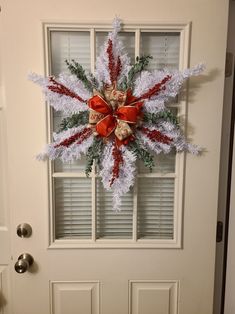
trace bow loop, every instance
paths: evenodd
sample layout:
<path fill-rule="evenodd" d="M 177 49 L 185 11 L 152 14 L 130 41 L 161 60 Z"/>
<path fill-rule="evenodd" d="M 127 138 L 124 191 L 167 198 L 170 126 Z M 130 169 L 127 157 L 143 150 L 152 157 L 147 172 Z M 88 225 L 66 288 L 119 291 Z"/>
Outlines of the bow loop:
<path fill-rule="evenodd" d="M 128 123 L 135 123 L 137 122 L 138 114 L 138 109 L 136 107 L 130 106 L 121 106 L 123 107 L 119 107 L 115 113 L 116 114 L 118 119 L 121 120 L 122 120 Z"/>
<path fill-rule="evenodd" d="M 107 116 L 100 120 L 96 125 L 96 130 L 99 135 L 103 137 L 107 137 L 115 130 L 117 125 L 117 121 L 115 117 L 112 115 L 107 115 Z"/>
<path fill-rule="evenodd" d="M 106 114 L 111 114 L 113 110 L 112 109 L 106 101 L 99 95 L 94 95 L 93 97 L 88 100 L 88 106 L 93 110 L 102 114 L 108 115 Z"/>

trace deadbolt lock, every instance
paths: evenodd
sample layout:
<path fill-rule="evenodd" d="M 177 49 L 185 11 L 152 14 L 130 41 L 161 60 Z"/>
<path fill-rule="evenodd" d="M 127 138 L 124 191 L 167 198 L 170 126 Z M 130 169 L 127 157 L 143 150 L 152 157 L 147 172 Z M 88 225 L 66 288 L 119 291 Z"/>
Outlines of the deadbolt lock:
<path fill-rule="evenodd" d="M 27 238 L 31 236 L 32 232 L 32 228 L 29 224 L 25 223 L 23 223 L 17 226 L 17 235 L 22 238 Z"/>

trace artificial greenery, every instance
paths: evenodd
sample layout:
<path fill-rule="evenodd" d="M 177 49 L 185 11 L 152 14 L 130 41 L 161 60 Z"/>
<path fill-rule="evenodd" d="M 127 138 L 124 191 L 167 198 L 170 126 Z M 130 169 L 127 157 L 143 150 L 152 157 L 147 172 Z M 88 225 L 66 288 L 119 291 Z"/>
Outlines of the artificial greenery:
<path fill-rule="evenodd" d="M 91 78 L 92 82 L 89 80 L 82 65 L 81 65 L 73 59 L 72 59 L 70 63 L 68 60 L 65 60 L 65 62 L 68 67 L 68 68 L 72 74 L 76 75 L 77 78 L 82 81 L 84 85 L 87 89 L 91 91 L 93 90 L 94 79 L 93 75 Z"/>
<path fill-rule="evenodd" d="M 85 170 L 86 176 L 89 176 L 92 171 L 92 167 L 94 163 L 95 160 L 98 165 L 100 163 L 100 159 L 102 155 L 103 147 L 104 143 L 102 138 L 100 137 L 94 137 L 94 140 L 92 146 L 90 146 L 87 152 L 86 157 L 86 166 Z"/>
<path fill-rule="evenodd" d="M 143 121 L 145 122 L 149 122 L 155 124 L 160 120 L 162 119 L 166 121 L 168 121 L 172 123 L 177 126 L 179 126 L 179 123 L 177 117 L 169 110 L 164 110 L 166 111 L 161 111 L 157 113 L 153 113 L 145 112 L 143 117 Z"/>
<path fill-rule="evenodd" d="M 130 69 L 127 76 L 122 83 L 121 89 L 125 90 L 133 87 L 134 80 L 136 75 L 145 69 L 148 65 L 150 61 L 151 58 L 152 60 L 152 56 L 148 55 L 144 55 L 140 57 L 137 56 L 136 58 L 136 62 Z"/>
<path fill-rule="evenodd" d="M 139 159 L 144 163 L 145 167 L 149 168 L 149 169 L 151 172 L 154 166 L 154 156 L 151 154 L 141 146 L 141 144 L 136 140 L 135 142 L 131 142 L 129 145 L 129 147 L 137 157 Z"/>
<path fill-rule="evenodd" d="M 64 131 L 70 128 L 77 127 L 81 125 L 86 125 L 89 121 L 89 112 L 87 111 L 83 111 L 77 114 L 73 114 L 72 116 L 64 118 L 61 122 L 59 128 L 58 133 L 62 131 Z"/>
<path fill-rule="evenodd" d="M 89 81 L 91 82 L 92 88 L 92 92 L 93 90 L 94 89 L 98 90 L 99 86 L 99 84 L 97 80 L 94 75 L 90 72 L 89 75 Z"/>

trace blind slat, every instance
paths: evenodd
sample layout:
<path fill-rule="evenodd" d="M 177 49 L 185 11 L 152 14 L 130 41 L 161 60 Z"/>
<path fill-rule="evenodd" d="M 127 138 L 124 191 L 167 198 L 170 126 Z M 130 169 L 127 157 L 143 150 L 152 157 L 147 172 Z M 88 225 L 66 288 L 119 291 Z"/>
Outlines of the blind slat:
<path fill-rule="evenodd" d="M 160 33 L 146 32 L 142 32 L 141 37 L 140 48 L 141 54 L 147 55 L 151 55 L 153 58 L 149 66 L 149 70 L 160 69 L 165 68 L 165 67 L 173 69 L 178 69 L 179 61 L 179 33 Z"/>
<path fill-rule="evenodd" d="M 66 235 L 70 234 L 70 237 L 74 237 L 90 239 L 91 237 L 91 226 L 92 222 L 91 209 L 91 179 L 83 178 L 55 178 L 55 184 L 54 182 L 55 192 L 55 231 L 57 239 L 62 238 Z"/>
<path fill-rule="evenodd" d="M 127 193 L 123 198 L 123 201 L 121 211 L 117 213 L 113 212 L 112 207 L 112 194 L 104 189 L 102 183 L 100 179 L 97 180 L 97 238 L 107 238 L 111 239 L 116 238 L 132 238 L 132 216 L 133 200 L 133 196 L 131 192 Z"/>
<path fill-rule="evenodd" d="M 138 238 L 153 239 L 161 239 L 165 237 L 169 238 L 173 238 L 174 226 L 174 217 L 173 213 L 174 209 L 174 179 L 170 178 L 139 178 L 138 181 Z"/>

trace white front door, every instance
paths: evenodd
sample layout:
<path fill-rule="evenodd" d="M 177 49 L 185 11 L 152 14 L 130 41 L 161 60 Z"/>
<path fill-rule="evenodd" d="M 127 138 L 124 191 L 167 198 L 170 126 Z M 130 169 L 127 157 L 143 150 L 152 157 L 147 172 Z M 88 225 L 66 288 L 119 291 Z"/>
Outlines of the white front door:
<path fill-rule="evenodd" d="M 2 134 L 3 163 L 7 163 L 7 194 L 4 215 L 0 216 L 0 235 L 8 234 L 7 229 L 11 228 L 11 254 L 6 250 L 0 260 L 2 295 L 2 313 L 17 314 L 138 314 L 212 314 L 218 185 L 221 125 L 228 4 L 217 1 L 179 0 L 172 2 L 159 1 L 127 2 L 122 0 L 110 3 L 106 0 L 85 2 L 72 0 L 64 1 L 9 1 L 3 1 L 1 13 L 1 56 L 2 104 L 1 117 L 6 125 Z M 150 175 L 140 168 L 136 186 L 124 199 L 122 213 L 113 213 L 110 204 L 110 195 L 102 190 L 99 179 L 94 173 L 87 179 L 83 173 L 84 161 L 72 165 L 50 164 L 39 162 L 34 158 L 47 140 L 47 127 L 51 131 L 61 117 L 51 114 L 46 120 L 46 109 L 40 89 L 27 80 L 27 74 L 31 71 L 43 74 L 56 74 L 64 69 L 63 59 L 79 59 L 84 67 L 93 69 L 96 53 L 116 13 L 124 20 L 124 31 L 121 35 L 132 57 L 141 53 L 153 54 L 157 67 L 166 66 L 184 68 L 202 61 L 207 65 L 205 76 L 191 79 L 187 104 L 184 95 L 179 103 L 171 105 L 172 110 L 178 110 L 183 122 L 187 111 L 188 137 L 205 148 L 205 153 L 199 157 L 188 155 L 161 157 L 155 170 Z M 23 274 L 16 273 L 13 266 L 21 253 L 30 253 L 34 258 L 34 264 Z M 19 238 L 16 233 L 16 226 L 21 223 L 29 223 L 32 227 L 32 235 L 28 238 Z M 10 284 L 10 290 L 4 287 Z"/>

